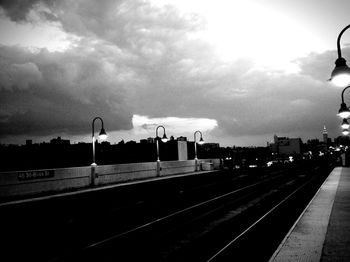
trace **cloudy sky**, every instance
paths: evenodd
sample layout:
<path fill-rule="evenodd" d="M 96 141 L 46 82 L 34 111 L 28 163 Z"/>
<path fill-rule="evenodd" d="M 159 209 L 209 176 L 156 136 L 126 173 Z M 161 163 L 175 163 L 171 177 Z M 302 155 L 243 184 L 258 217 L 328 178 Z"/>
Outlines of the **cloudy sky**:
<path fill-rule="evenodd" d="M 322 126 L 326 125 L 330 137 L 340 136 L 339 120 L 336 115 L 340 105 L 341 90 L 328 82 L 336 57 L 336 40 L 339 33 L 349 22 L 350 0 L 217 0 L 213 1 L 193 0 L 59 0 L 0 0 L 0 143 L 23 143 L 27 138 L 37 142 L 46 141 L 57 136 L 74 141 L 90 141 L 92 119 L 96 116 L 102 117 L 111 143 L 154 137 L 157 125 L 164 125 L 168 136 L 186 136 L 192 141 L 195 130 L 201 130 L 206 142 L 218 142 L 223 146 L 240 146 L 263 145 L 272 140 L 274 133 L 279 136 L 300 137 L 305 141 L 311 138 L 322 138 Z M 350 61 L 350 30 L 343 35 L 341 40 L 343 56 Z M 94 129 L 99 130 L 101 124 L 97 121 Z"/>

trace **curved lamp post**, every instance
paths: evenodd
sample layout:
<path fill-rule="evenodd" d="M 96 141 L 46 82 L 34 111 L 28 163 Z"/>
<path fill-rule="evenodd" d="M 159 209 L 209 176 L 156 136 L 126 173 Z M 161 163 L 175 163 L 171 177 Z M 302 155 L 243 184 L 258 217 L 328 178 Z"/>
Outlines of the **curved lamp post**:
<path fill-rule="evenodd" d="M 343 33 L 349 28 L 350 28 L 350 24 L 342 30 L 338 36 L 337 41 L 337 47 L 338 57 L 336 61 L 335 60 L 335 65 L 336 65 L 333 71 L 332 71 L 330 80 L 337 86 L 342 87 L 346 86 L 350 84 L 350 68 L 347 66 L 346 61 L 342 56 L 341 53 L 340 40 Z"/>
<path fill-rule="evenodd" d="M 102 118 L 100 117 L 95 117 L 92 122 L 92 137 L 93 155 L 93 164 L 92 162 L 91 166 L 95 166 L 97 165 L 95 161 L 95 139 L 96 141 L 94 134 L 94 124 L 97 119 L 99 119 L 100 120 L 102 125 L 101 128 L 99 135 L 99 137 L 101 140 L 105 140 L 107 137 L 107 135 L 104 128 L 104 124 Z"/>
<path fill-rule="evenodd" d="M 201 131 L 195 131 L 194 133 L 194 137 L 195 153 L 195 171 L 198 171 L 198 162 L 197 153 L 197 149 L 196 134 L 199 133 L 200 135 L 200 139 L 198 143 L 199 145 L 200 143 L 200 145 L 204 143 L 204 140 L 203 140 Z"/>
<path fill-rule="evenodd" d="M 342 119 L 346 119 L 350 117 L 350 111 L 345 102 L 344 101 L 344 94 L 345 90 L 347 90 L 350 86 L 348 86 L 344 88 L 341 94 L 342 103 L 341 104 L 340 108 L 338 112 L 338 116 L 342 118 Z"/>
<path fill-rule="evenodd" d="M 158 130 L 159 128 L 163 128 L 163 132 L 164 132 L 162 139 L 161 139 L 163 143 L 167 142 L 168 139 L 167 138 L 164 126 L 160 125 L 161 126 L 157 126 L 156 131 L 156 137 L 157 153 L 157 159 L 158 163 L 160 161 L 159 156 L 159 139 L 160 139 L 158 135 Z"/>

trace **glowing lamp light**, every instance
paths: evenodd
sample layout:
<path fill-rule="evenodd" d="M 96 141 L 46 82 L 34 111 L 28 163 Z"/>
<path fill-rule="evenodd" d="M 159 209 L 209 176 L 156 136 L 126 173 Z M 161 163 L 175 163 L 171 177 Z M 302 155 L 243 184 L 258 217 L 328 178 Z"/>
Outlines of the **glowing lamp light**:
<path fill-rule="evenodd" d="M 348 119 L 343 119 L 343 121 L 341 125 L 342 128 L 345 129 L 349 129 L 350 126 L 347 120 Z"/>
<path fill-rule="evenodd" d="M 344 112 L 339 112 L 338 115 L 339 117 L 344 119 L 345 118 L 349 118 L 350 116 L 350 112 L 348 111 L 342 111 Z"/>
<path fill-rule="evenodd" d="M 340 108 L 338 112 L 338 116 L 342 118 L 342 119 L 346 119 L 350 117 L 350 112 L 346 104 L 344 103 L 342 103 Z"/>
<path fill-rule="evenodd" d="M 342 134 L 346 136 L 347 135 L 349 134 L 349 130 L 345 129 L 342 131 Z"/>
<path fill-rule="evenodd" d="M 201 145 L 204 144 L 204 141 L 202 137 L 201 137 L 198 143 L 199 144 Z"/>
<path fill-rule="evenodd" d="M 165 143 L 169 140 L 168 139 L 165 133 L 164 134 L 161 140 L 163 140 L 161 141 Z"/>
<path fill-rule="evenodd" d="M 343 58 L 338 58 L 335 63 L 336 63 L 336 66 L 332 72 L 331 77 L 331 79 L 330 79 L 333 84 L 339 87 L 344 87 L 350 84 L 350 69 L 346 64 L 346 60 Z"/>
<path fill-rule="evenodd" d="M 104 128 L 101 128 L 101 130 L 99 134 L 99 138 L 102 140 L 106 140 L 108 136 L 107 137 L 107 133 L 106 133 Z"/>

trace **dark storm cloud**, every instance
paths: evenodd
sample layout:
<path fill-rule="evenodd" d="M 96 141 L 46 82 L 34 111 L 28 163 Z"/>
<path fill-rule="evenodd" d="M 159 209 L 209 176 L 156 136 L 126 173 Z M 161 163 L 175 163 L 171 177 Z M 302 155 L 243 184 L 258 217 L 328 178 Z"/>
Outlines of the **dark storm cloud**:
<path fill-rule="evenodd" d="M 32 134 L 43 135 L 58 132 L 64 132 L 70 134 L 80 134 L 88 132 L 93 116 L 102 115 L 111 130 L 131 129 L 131 113 L 126 99 L 127 95 L 122 84 L 108 74 L 99 60 L 92 59 L 88 56 L 82 58 L 76 52 L 66 53 L 50 53 L 44 50 L 37 54 L 33 54 L 17 47 L 0 47 L 1 67 L 1 73 L 0 97 L 2 108 L 0 112 L 0 127 L 2 136 L 17 134 Z"/>
<path fill-rule="evenodd" d="M 15 21 L 19 21 L 26 20 L 27 15 L 28 13 L 38 1 L 39 0 L 22 0 L 24 1 L 18 0 L 1 0 L 0 2 L 0 6 L 4 9 L 7 16 L 11 18 L 11 20 Z"/>
<path fill-rule="evenodd" d="M 13 21 L 19 22 L 26 21 L 28 17 L 29 12 L 34 8 L 35 8 L 37 4 L 48 5 L 50 5 L 55 1 L 53 0 L 5 0 L 0 0 L 0 7 L 4 10 L 6 15 Z M 42 12 L 47 14 L 47 18 L 51 19 L 55 18 L 47 12 Z"/>
<path fill-rule="evenodd" d="M 21 134 L 36 135 L 47 135 L 59 133 L 74 134 L 84 134 L 90 132 L 91 128 L 91 122 L 94 117 L 99 115 L 103 116 L 106 128 L 113 129 L 117 129 L 121 127 L 130 128 L 129 118 L 125 119 L 110 114 L 110 110 L 102 107 L 97 103 L 90 105 L 74 100 L 70 97 L 63 94 L 51 93 L 52 98 L 40 98 L 34 97 L 25 93 L 16 94 L 17 98 L 13 98 L 13 94 L 3 94 L 1 100 L 5 99 L 8 100 L 14 99 L 19 100 L 26 99 L 28 104 L 25 110 L 23 106 L 21 111 L 16 111 L 12 114 L 8 116 L 0 116 L 0 135 L 17 135 Z M 24 96 L 20 99 L 18 96 Z M 35 103 L 39 104 L 36 107 Z"/>

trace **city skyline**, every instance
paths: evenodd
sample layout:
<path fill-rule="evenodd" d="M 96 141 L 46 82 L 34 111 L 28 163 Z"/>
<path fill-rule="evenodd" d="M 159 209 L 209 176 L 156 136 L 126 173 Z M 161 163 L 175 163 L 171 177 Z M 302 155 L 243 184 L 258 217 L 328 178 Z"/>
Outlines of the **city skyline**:
<path fill-rule="evenodd" d="M 329 137 L 341 136 L 340 121 L 336 114 L 339 108 L 341 90 L 328 82 L 336 57 L 336 40 L 340 30 L 350 23 L 347 12 L 350 6 L 348 1 L 289 1 L 214 1 L 135 1 L 45 1 L 35 0 L 30 2 L 16 1 L 0 1 L 0 100 L 2 106 L 0 112 L 0 142 L 23 144 L 25 140 L 42 141 L 59 136 L 72 141 L 91 142 L 91 120 L 98 115 L 103 119 L 110 141 L 130 141 L 155 136 L 155 128 L 159 125 L 165 126 L 168 136 L 184 136 L 192 140 L 195 131 L 200 129 L 206 142 L 218 143 L 222 146 L 261 146 L 272 140 L 274 134 L 289 137 L 299 137 L 304 140 L 322 137 L 323 126 L 327 127 Z M 346 32 L 341 40 L 344 59 L 350 60 L 350 33 Z"/>
<path fill-rule="evenodd" d="M 17 145 L 21 146 L 25 145 L 42 144 L 58 144 L 61 142 L 64 144 L 68 144 L 72 145 L 82 143 L 91 143 L 91 137 L 89 141 L 82 140 L 84 141 L 71 140 L 67 137 L 56 136 L 58 137 L 49 137 L 45 140 L 34 140 L 29 138 L 16 144 L 6 143 L 0 143 L 0 145 L 5 146 Z M 304 140 L 299 137 L 285 137 L 274 134 L 268 142 L 264 145 L 256 145 L 246 146 L 246 147 L 268 147 L 271 143 L 275 143 L 275 137 L 290 139 L 301 139 L 302 143 L 307 143 L 313 141 L 324 142 L 328 140 L 331 142 L 336 139 L 344 136 L 340 135 L 334 138 L 328 137 L 328 133 L 324 127 L 322 134 L 318 137 L 311 137 Z M 106 142 L 111 145 L 116 145 L 121 143 L 125 143 L 125 144 L 129 142 L 134 143 L 155 143 L 156 136 L 142 137 L 138 140 L 133 139 L 127 140 L 122 138 L 118 140 L 114 140 L 112 141 L 108 139 L 99 139 L 97 134 L 95 134 L 95 143 L 101 143 Z M 189 138 L 185 136 L 175 136 L 171 135 L 168 137 L 168 141 L 181 141 L 194 142 L 194 138 Z M 222 147 L 244 147 L 245 146 L 233 145 L 228 146 L 226 145 L 221 146 L 219 142 L 212 141 L 208 142 L 203 140 L 203 144 L 216 144 Z M 199 142 L 198 137 L 196 140 L 197 144 Z"/>

